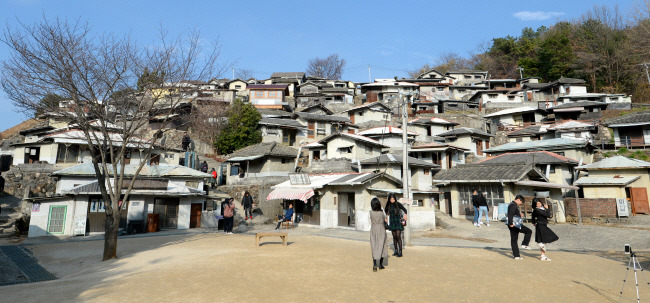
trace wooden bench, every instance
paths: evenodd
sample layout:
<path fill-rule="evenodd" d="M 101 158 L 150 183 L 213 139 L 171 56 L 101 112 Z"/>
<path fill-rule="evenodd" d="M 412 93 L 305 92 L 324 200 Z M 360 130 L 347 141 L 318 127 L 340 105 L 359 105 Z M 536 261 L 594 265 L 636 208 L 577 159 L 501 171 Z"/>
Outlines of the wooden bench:
<path fill-rule="evenodd" d="M 281 239 L 282 237 L 283 245 L 283 246 L 287 246 L 287 241 L 288 233 L 284 232 L 258 232 L 260 233 L 256 233 L 256 246 L 259 246 L 260 239 L 263 237 L 268 236 L 279 236 Z"/>

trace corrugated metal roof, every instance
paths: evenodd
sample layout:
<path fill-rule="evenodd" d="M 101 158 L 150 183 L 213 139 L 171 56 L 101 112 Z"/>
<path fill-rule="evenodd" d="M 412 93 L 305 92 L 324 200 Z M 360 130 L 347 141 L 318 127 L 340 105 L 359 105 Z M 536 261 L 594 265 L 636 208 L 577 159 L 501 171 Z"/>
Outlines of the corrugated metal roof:
<path fill-rule="evenodd" d="M 391 126 L 386 126 L 388 127 L 379 127 L 373 128 L 359 132 L 358 135 L 366 136 L 371 135 L 376 135 L 395 134 L 399 134 L 401 135 L 403 131 L 399 128 Z M 412 131 L 407 131 L 407 134 L 416 136 L 420 134 L 417 133 Z"/>
<path fill-rule="evenodd" d="M 537 151 L 535 152 L 530 152 L 508 153 L 503 154 L 478 162 L 484 164 L 511 164 L 518 163 L 541 164 L 570 164 L 577 165 L 579 161 L 547 151 Z"/>
<path fill-rule="evenodd" d="M 465 134 L 474 135 L 478 135 L 488 137 L 494 137 L 494 135 L 485 132 L 474 128 L 460 127 L 461 128 L 456 128 L 452 130 L 438 134 L 437 136 L 441 137 L 456 136 Z"/>
<path fill-rule="evenodd" d="M 573 185 L 587 186 L 610 185 L 625 186 L 635 181 L 641 177 L 639 176 L 632 177 L 582 177 L 575 181 Z"/>
<path fill-rule="evenodd" d="M 641 125 L 650 124 L 650 112 L 641 112 L 639 113 L 635 113 L 626 115 L 606 121 L 605 125 L 609 127 L 621 127 L 637 125 Z"/>
<path fill-rule="evenodd" d="M 622 156 L 613 156 L 615 157 L 606 158 L 600 161 L 591 164 L 579 166 L 578 169 L 590 170 L 593 169 L 612 169 L 635 168 L 650 168 L 650 162 L 629 158 Z"/>
<path fill-rule="evenodd" d="M 403 163 L 403 156 L 400 154 L 383 154 L 376 157 L 369 158 L 361 161 L 362 166 L 363 165 L 384 164 L 388 163 L 401 164 Z M 409 166 L 425 167 L 432 168 L 440 167 L 440 165 L 435 164 L 412 157 L 409 156 L 408 159 Z"/>
<path fill-rule="evenodd" d="M 286 127 L 293 128 L 306 128 L 306 126 L 304 126 L 297 121 L 290 119 L 265 118 L 262 118 L 259 123 L 259 124 L 264 125 L 273 125 Z"/>

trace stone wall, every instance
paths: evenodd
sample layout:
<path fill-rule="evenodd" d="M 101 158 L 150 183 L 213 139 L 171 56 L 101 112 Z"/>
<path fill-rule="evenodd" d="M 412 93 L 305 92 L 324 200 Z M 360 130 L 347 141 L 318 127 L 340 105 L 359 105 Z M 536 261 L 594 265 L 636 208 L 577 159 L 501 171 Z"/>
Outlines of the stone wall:
<path fill-rule="evenodd" d="M 27 197 L 50 197 L 54 195 L 56 188 L 56 178 L 51 176 L 53 172 L 69 166 L 65 166 L 53 164 L 19 164 L 21 165 L 12 166 L 9 171 L 3 174 L 5 178 L 5 192 L 16 197 L 21 199 Z"/>
<path fill-rule="evenodd" d="M 592 199 L 580 198 L 580 204 L 581 216 L 584 218 L 594 217 L 611 218 L 617 218 L 617 212 L 616 199 L 612 198 L 596 198 Z M 572 217 L 577 218 L 577 207 L 575 198 L 566 198 L 564 200 L 567 217 L 571 216 Z"/>

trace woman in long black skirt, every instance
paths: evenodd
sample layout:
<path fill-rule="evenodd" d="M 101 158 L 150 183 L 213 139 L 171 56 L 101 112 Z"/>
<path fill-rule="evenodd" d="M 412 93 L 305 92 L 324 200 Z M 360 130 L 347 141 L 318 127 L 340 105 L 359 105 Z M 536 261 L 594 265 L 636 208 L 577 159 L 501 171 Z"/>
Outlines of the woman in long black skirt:
<path fill-rule="evenodd" d="M 392 233 L 394 248 L 394 256 L 398 257 L 402 257 L 402 243 L 401 232 L 405 229 L 402 223 L 402 219 L 406 221 L 407 212 L 406 208 L 400 203 L 398 203 L 394 194 L 390 194 L 388 197 L 388 201 L 385 208 L 385 213 L 389 216 L 388 223 L 388 228 Z M 405 213 L 402 218 L 401 212 Z"/>
<path fill-rule="evenodd" d="M 546 257 L 546 244 L 548 244 L 558 240 L 560 238 L 547 226 L 549 214 L 548 205 L 541 202 L 538 198 L 534 198 L 532 203 L 534 209 L 532 215 L 532 222 L 535 226 L 535 241 L 540 247 L 541 253 L 540 260 L 545 261 L 550 261 L 552 260 Z"/>

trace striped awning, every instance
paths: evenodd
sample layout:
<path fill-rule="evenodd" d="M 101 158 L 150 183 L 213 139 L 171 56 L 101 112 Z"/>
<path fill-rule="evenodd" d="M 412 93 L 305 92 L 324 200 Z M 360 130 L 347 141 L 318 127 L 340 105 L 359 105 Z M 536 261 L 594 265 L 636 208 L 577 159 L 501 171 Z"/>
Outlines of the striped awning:
<path fill-rule="evenodd" d="M 314 196 L 314 192 L 312 188 L 276 188 L 267 196 L 267 200 L 281 199 L 292 200 L 301 200 L 306 202 L 310 197 Z"/>

